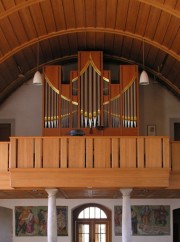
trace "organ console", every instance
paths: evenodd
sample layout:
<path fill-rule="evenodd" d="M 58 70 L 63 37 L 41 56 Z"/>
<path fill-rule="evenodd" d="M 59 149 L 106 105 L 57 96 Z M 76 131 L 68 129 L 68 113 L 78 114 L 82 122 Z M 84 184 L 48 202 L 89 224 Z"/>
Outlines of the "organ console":
<path fill-rule="evenodd" d="M 62 66 L 58 65 L 48 65 L 44 67 L 43 100 L 43 136 L 64 135 L 69 135 L 72 130 L 79 130 L 79 135 L 83 134 L 88 135 L 110 135 L 114 136 L 118 135 L 138 135 L 139 131 L 139 116 L 138 69 L 136 65 L 119 65 L 119 82 L 114 84 L 111 80 L 111 73 L 107 70 L 103 70 L 103 53 L 100 51 L 84 51 L 78 52 L 78 70 L 73 70 L 70 72 L 69 83 L 64 83 L 62 76 Z"/>

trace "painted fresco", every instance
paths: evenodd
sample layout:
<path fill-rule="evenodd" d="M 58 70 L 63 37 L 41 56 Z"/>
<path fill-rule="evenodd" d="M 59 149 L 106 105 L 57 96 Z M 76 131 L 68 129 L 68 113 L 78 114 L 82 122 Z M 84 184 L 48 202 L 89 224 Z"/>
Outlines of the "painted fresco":
<path fill-rule="evenodd" d="M 166 235 L 170 235 L 170 206 L 158 205 L 160 206 L 153 206 L 146 205 L 142 206 L 131 206 L 131 211 L 132 229 L 132 233 L 133 235 L 144 236 L 153 236 Z M 115 231 L 115 235 L 122 235 L 122 206 L 115 206 L 114 209 L 114 217 Z"/>
<path fill-rule="evenodd" d="M 26 207 L 18 206 L 19 207 L 15 207 L 15 232 L 16 236 L 47 236 L 47 217 L 48 213 L 47 209 L 49 209 L 45 206 L 30 206 Z M 56 207 L 57 211 L 57 235 L 60 236 L 67 236 L 68 234 L 68 207 L 64 206 L 58 206 Z"/>

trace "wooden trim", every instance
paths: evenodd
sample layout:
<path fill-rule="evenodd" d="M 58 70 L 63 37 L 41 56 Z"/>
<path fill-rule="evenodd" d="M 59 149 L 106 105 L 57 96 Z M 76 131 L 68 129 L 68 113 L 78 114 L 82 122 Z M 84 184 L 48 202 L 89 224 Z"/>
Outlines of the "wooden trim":
<path fill-rule="evenodd" d="M 160 188 L 169 186 L 169 169 L 153 168 L 146 169 L 126 168 L 121 169 L 117 168 L 85 168 L 87 169 L 80 168 L 58 169 L 54 168 L 32 169 L 23 169 L 20 168 L 16 169 L 10 169 L 11 177 L 11 185 L 13 188 L 34 187 L 42 187 L 46 188 L 55 187 L 64 187 L 80 188 L 84 187 L 89 188 L 113 188 L 143 187 Z"/>

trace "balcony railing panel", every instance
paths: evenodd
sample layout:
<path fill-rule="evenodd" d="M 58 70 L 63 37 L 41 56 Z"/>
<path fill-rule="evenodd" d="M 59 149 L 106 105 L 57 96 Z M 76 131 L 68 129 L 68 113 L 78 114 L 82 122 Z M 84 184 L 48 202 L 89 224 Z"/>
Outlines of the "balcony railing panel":
<path fill-rule="evenodd" d="M 180 171 L 180 141 L 175 141 L 177 142 L 171 142 L 171 153 L 172 167 L 172 171 Z"/>
<path fill-rule="evenodd" d="M 136 148 L 137 146 L 137 138 L 133 137 L 121 137 L 120 139 L 119 137 L 120 145 L 120 160 L 119 158 L 120 163 L 120 167 L 123 168 L 136 168 L 137 166 L 136 161 L 138 157 L 137 156 Z"/>
<path fill-rule="evenodd" d="M 85 139 L 80 139 L 75 137 L 74 139 L 69 139 L 68 144 L 68 155 L 69 153 L 68 160 L 68 167 L 71 168 L 84 168 L 86 167 L 85 158 Z"/>
<path fill-rule="evenodd" d="M 157 168 L 168 167 L 167 156 L 169 160 L 169 155 L 168 151 L 169 149 L 170 148 L 166 147 L 164 140 L 165 142 L 166 138 L 163 139 L 163 141 L 157 137 L 158 138 L 151 137 L 147 139 L 145 139 L 145 150 L 146 158 L 145 163 L 146 161 L 146 167 L 151 168 Z M 166 149 L 166 153 L 167 157 L 164 157 L 165 152 L 164 148 L 168 148 Z"/>
<path fill-rule="evenodd" d="M 33 146 L 34 144 L 34 139 L 32 138 L 20 138 L 22 139 L 18 139 L 17 154 L 18 158 L 17 163 L 18 161 L 18 168 L 29 168 L 34 167 L 34 156 L 33 158 L 34 152 Z"/>
<path fill-rule="evenodd" d="M 111 162 L 111 139 L 107 137 L 106 139 L 106 137 L 102 139 L 101 137 L 98 137 L 93 139 L 94 145 L 94 168 L 108 168 L 112 167 Z"/>
<path fill-rule="evenodd" d="M 116 137 L 105 136 L 101 137 L 95 136 L 82 136 L 80 137 L 65 136 L 61 137 L 12 137 L 10 143 L 10 162 L 9 167 L 12 168 L 169 168 L 170 166 L 169 157 L 170 159 L 169 150 L 169 141 L 168 137 L 144 137 L 140 136 L 134 137 L 127 137 L 122 136 Z M 7 158 L 9 153 L 6 146 L 6 151 L 1 152 L 1 156 L 6 154 L 5 161 L 8 164 Z"/>
<path fill-rule="evenodd" d="M 57 168 L 59 167 L 60 155 L 60 139 L 58 138 L 51 137 L 47 139 L 45 138 L 44 138 L 42 143 L 43 145 L 42 149 L 43 151 L 42 155 L 43 161 L 43 168 Z"/>
<path fill-rule="evenodd" d="M 9 164 L 9 142 L 0 142 L 0 172 L 7 172 L 9 167 L 8 168 Z"/>

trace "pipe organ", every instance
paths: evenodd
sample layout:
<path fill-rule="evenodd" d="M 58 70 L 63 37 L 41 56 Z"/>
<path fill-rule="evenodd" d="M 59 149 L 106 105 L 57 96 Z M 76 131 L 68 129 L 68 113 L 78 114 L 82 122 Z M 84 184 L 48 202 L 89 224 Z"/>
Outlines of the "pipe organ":
<path fill-rule="evenodd" d="M 107 70 L 103 70 L 103 53 L 100 51 L 83 51 L 78 53 L 78 70 L 72 70 L 70 73 L 69 83 L 64 83 L 62 75 L 62 67 L 58 65 L 50 65 L 44 67 L 43 100 L 43 135 L 69 135 L 72 130 L 76 130 L 81 131 L 81 134 L 90 135 L 138 135 L 139 126 L 138 89 L 138 70 L 136 65 L 123 65 L 119 66 L 119 82 L 114 84 L 111 80 L 111 73 Z"/>

